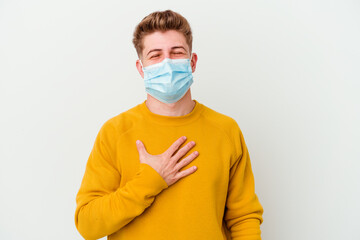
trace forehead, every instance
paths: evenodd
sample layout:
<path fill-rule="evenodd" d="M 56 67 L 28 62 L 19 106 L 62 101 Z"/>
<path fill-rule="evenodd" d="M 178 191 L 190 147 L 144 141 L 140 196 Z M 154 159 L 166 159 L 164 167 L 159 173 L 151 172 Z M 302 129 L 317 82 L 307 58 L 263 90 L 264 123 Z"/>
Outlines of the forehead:
<path fill-rule="evenodd" d="M 162 50 L 170 49 L 174 46 L 181 46 L 185 47 L 185 49 L 189 50 L 189 48 L 186 42 L 186 38 L 185 37 L 182 33 L 175 30 L 170 30 L 165 32 L 157 31 L 152 33 L 145 36 L 143 40 L 143 55 L 147 55 L 145 54 L 152 49 L 164 49 Z"/>

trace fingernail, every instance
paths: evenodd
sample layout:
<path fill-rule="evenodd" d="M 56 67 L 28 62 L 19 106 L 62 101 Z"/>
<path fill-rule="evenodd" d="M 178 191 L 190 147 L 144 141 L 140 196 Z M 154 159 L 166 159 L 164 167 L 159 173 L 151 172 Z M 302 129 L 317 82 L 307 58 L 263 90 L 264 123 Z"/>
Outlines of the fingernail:
<path fill-rule="evenodd" d="M 183 140 L 186 140 L 186 136 L 183 136 Z"/>
<path fill-rule="evenodd" d="M 139 145 L 140 144 L 140 140 L 137 140 L 136 143 L 137 144 Z"/>

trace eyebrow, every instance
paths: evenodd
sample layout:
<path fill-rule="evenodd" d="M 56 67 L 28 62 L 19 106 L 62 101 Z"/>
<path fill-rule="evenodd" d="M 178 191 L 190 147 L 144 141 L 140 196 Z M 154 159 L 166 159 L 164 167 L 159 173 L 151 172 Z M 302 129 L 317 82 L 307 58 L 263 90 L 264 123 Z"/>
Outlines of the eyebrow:
<path fill-rule="evenodd" d="M 149 51 L 146 56 L 148 56 L 151 52 L 162 51 L 162 49 L 153 49 Z M 171 48 L 172 50 L 176 49 L 181 48 L 185 50 L 185 52 L 187 52 L 185 48 L 182 46 L 175 46 Z"/>
<path fill-rule="evenodd" d="M 153 49 L 149 51 L 146 56 L 148 56 L 151 52 L 160 51 L 163 49 Z"/>
<path fill-rule="evenodd" d="M 185 52 L 187 52 L 185 48 L 182 46 L 175 46 L 171 48 L 172 50 L 175 49 L 181 48 L 185 50 Z"/>

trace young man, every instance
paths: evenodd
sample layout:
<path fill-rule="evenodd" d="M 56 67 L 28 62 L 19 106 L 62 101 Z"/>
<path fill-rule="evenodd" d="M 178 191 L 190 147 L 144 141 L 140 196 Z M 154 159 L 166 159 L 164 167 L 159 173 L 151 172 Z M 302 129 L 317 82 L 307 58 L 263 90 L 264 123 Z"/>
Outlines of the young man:
<path fill-rule="evenodd" d="M 253 175 L 248 151 L 242 133 L 235 120 L 211 109 L 191 98 L 190 87 L 193 81 L 192 74 L 196 69 L 197 55 L 192 52 L 192 32 L 186 19 L 179 14 L 169 10 L 161 12 L 154 12 L 143 19 L 135 29 L 133 42 L 139 57 L 135 65 L 144 80 L 147 98 L 144 102 L 108 120 L 100 130 L 87 163 L 84 177 L 76 199 L 77 205 L 75 216 L 76 227 L 85 239 L 96 239 L 106 236 L 110 239 L 132 239 L 212 240 L 229 239 L 260 239 L 263 209 L 255 193 Z"/>

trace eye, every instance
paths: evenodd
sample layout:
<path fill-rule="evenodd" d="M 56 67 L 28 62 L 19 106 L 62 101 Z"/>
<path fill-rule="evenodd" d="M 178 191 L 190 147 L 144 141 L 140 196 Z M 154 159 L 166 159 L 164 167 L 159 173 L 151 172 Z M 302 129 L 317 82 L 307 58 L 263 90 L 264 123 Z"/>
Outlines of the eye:
<path fill-rule="evenodd" d="M 156 55 L 152 55 L 150 58 L 152 59 L 153 58 L 159 57 L 161 55 L 157 54 Z"/>

